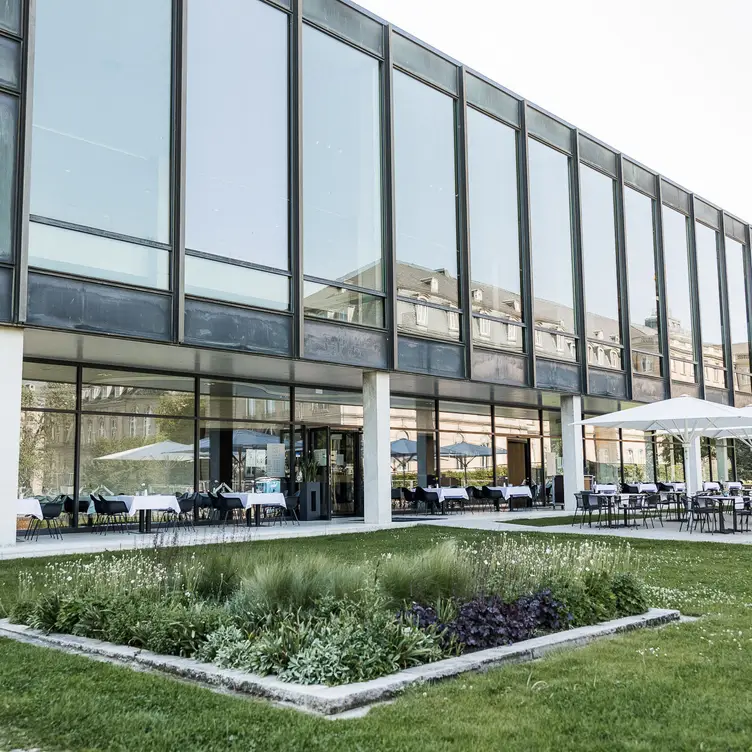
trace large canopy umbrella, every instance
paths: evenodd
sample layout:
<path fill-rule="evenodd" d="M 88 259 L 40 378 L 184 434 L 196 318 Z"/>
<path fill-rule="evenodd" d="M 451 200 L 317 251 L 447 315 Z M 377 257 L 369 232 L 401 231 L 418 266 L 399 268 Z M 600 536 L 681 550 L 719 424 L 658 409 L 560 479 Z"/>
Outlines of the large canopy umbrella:
<path fill-rule="evenodd" d="M 392 441 L 390 446 L 391 454 L 401 468 L 403 473 L 403 485 L 406 485 L 406 471 L 407 465 L 417 457 L 417 442 L 406 438 L 403 438 Z"/>
<path fill-rule="evenodd" d="M 475 459 L 479 457 L 488 457 L 492 455 L 492 451 L 491 447 L 469 443 L 463 440 L 454 444 L 443 447 L 439 450 L 442 457 L 449 457 L 456 458 L 463 468 L 465 485 L 467 487 L 467 470 L 470 463 Z"/>
<path fill-rule="evenodd" d="M 691 495 L 699 490 L 699 451 L 692 451 L 696 441 L 702 436 L 707 436 L 710 432 L 731 429 L 739 430 L 752 423 L 751 419 L 740 410 L 721 404 L 686 396 L 655 402 L 577 422 L 578 425 L 638 430 L 648 432 L 658 432 L 672 436 L 681 443 L 684 449 L 685 463 L 687 470 L 687 490 Z"/>
<path fill-rule="evenodd" d="M 748 446 L 752 447 L 752 405 L 746 407 L 737 409 L 738 414 L 745 416 L 747 425 L 733 428 L 709 429 L 703 432 L 703 436 L 716 439 L 735 439 L 739 440 Z"/>
<path fill-rule="evenodd" d="M 193 450 L 192 446 L 168 440 L 159 442 L 118 452 L 96 458 L 97 460 L 114 461 L 193 461 Z"/>

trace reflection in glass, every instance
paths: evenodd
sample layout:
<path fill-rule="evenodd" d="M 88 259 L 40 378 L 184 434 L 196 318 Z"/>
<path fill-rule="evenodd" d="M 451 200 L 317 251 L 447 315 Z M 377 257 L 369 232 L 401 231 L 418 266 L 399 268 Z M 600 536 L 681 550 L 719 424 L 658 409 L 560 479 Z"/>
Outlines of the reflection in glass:
<path fill-rule="evenodd" d="M 439 405 L 439 427 L 441 432 L 458 433 L 474 432 L 491 433 L 491 409 L 489 405 L 482 404 L 458 403 L 443 401 Z"/>
<path fill-rule="evenodd" d="M 61 494 L 69 494 L 73 492 L 74 449 L 75 443 L 75 418 L 72 414 L 23 410 L 21 414 L 18 483 L 18 498 L 27 498 L 33 496 L 42 496 L 53 498 Z M 54 386 L 48 385 L 50 389 L 49 398 Z"/>
<path fill-rule="evenodd" d="M 585 474 L 593 476 L 597 484 L 617 484 L 621 482 L 621 458 L 620 445 L 619 441 L 604 440 L 597 437 L 585 439 Z"/>
<path fill-rule="evenodd" d="M 535 293 L 534 308 L 535 326 L 559 332 L 574 333 L 574 298 L 572 264 L 572 234 L 569 157 L 533 139 L 529 139 L 530 202 L 533 286 Z M 551 354 L 555 356 L 559 353 L 555 347 Z"/>
<path fill-rule="evenodd" d="M 747 316 L 745 276 L 744 258 L 746 250 L 742 244 L 727 236 L 725 242 L 725 247 L 727 270 L 727 283 L 731 345 L 734 374 L 734 386 L 737 391 L 748 392 L 752 391 L 752 385 L 750 381 L 750 351 Z"/>
<path fill-rule="evenodd" d="M 192 0 L 188 20 L 187 61 L 186 180 L 186 242 L 187 248 L 285 270 L 289 269 L 288 240 L 288 16 L 257 0 Z"/>
<path fill-rule="evenodd" d="M 752 449 L 746 444 L 740 441 L 735 441 L 736 479 L 741 481 L 746 485 L 752 482 Z"/>
<path fill-rule="evenodd" d="M 403 428 L 408 429 L 435 430 L 436 426 L 434 404 L 433 400 L 425 400 L 407 397 L 401 397 L 392 395 L 391 400 L 390 425 L 396 429 Z"/>
<path fill-rule="evenodd" d="M 577 357 L 576 340 L 572 338 L 560 333 L 556 330 L 549 330 L 543 331 L 539 329 L 534 332 L 534 341 L 536 352 L 539 355 L 572 361 L 576 361 Z"/>
<path fill-rule="evenodd" d="M 513 129 L 469 107 L 467 113 L 469 220 L 471 275 L 471 301 L 474 312 L 521 321 L 521 287 L 517 158 L 517 135 Z"/>
<path fill-rule="evenodd" d="M 629 187 L 624 189 L 627 271 L 629 295 L 630 333 L 633 350 L 660 353 L 658 299 L 658 292 L 655 261 L 655 235 L 654 202 L 651 198 Z M 644 359 L 645 364 L 652 364 L 649 371 L 640 370 L 644 360 L 633 356 L 633 367 L 636 372 L 660 375 L 660 363 L 656 372 L 654 367 L 656 358 Z"/>
<path fill-rule="evenodd" d="M 442 429 L 440 436 L 440 455 L 441 485 L 446 486 L 461 487 L 492 485 L 494 476 L 492 443 L 489 418 L 489 433 L 465 433 L 461 431 L 453 432 Z"/>
<path fill-rule="evenodd" d="M 718 232 L 696 221 L 695 225 L 698 283 L 700 306 L 700 318 L 702 341 L 702 348 L 706 387 L 726 388 L 726 378 L 724 364 L 723 329 L 722 325 L 718 267 Z"/>
<path fill-rule="evenodd" d="M 380 101 L 379 61 L 309 26 L 303 27 L 303 153 L 304 273 L 324 279 L 342 281 L 369 289 L 382 290 Z"/>
<path fill-rule="evenodd" d="M 522 352 L 524 347 L 524 330 L 521 326 L 496 320 L 474 316 L 472 320 L 473 330 L 473 343 L 487 347 Z"/>
<path fill-rule="evenodd" d="M 455 105 L 453 99 L 399 71 L 394 71 L 394 153 L 397 279 L 398 295 L 411 298 L 420 297 L 441 305 L 458 304 L 458 268 L 455 159 Z M 401 315 L 400 326 L 409 325 L 409 316 L 403 324 Z"/>
<path fill-rule="evenodd" d="M 18 108 L 18 100 L 14 97 L 0 93 L 0 259 L 9 260 L 13 254 L 13 222 L 15 187 L 16 137 Z"/>
<path fill-rule="evenodd" d="M 655 482 L 654 459 L 654 449 L 651 435 L 642 432 L 623 430 L 622 435 L 623 482 L 628 483 Z"/>
<path fill-rule="evenodd" d="M 586 336 L 599 342 L 588 347 L 590 364 L 613 368 L 621 368 L 621 355 L 619 350 L 610 346 L 621 342 L 617 272 L 617 259 L 615 205 L 615 180 L 583 164 L 580 169 L 584 285 L 587 309 L 586 316 Z"/>
<path fill-rule="evenodd" d="M 200 387 L 200 417 L 205 418 L 213 418 L 227 420 L 239 420 L 290 421 L 290 394 L 288 388 L 274 385 L 224 381 L 212 381 L 202 379 Z"/>
<path fill-rule="evenodd" d="M 434 337 L 458 341 L 460 337 L 460 329 L 461 316 L 458 310 L 449 310 L 432 307 L 419 302 L 414 303 L 406 301 L 397 300 L 397 317 L 399 328 L 404 331 L 419 334 L 430 337 Z"/>
<path fill-rule="evenodd" d="M 165 290 L 169 288 L 170 272 L 170 252 L 166 250 L 61 228 L 35 222 L 29 222 L 29 265 L 75 275 L 90 276 L 135 285 Z"/>
<path fill-rule="evenodd" d="M 663 209 L 663 229 L 668 315 L 668 332 L 671 362 L 672 379 L 693 383 L 695 379 L 695 352 L 688 256 L 689 218 L 664 204 Z"/>
<path fill-rule="evenodd" d="M 74 410 L 76 406 L 76 367 L 45 364 L 26 361 L 23 364 L 23 377 L 21 397 L 21 408 L 39 408 L 53 410 Z"/>
<path fill-rule="evenodd" d="M 0 83 L 11 88 L 18 88 L 20 75 L 20 44 L 4 37 L 0 37 Z"/>
<path fill-rule="evenodd" d="M 684 453 L 681 444 L 676 440 L 671 437 L 656 435 L 656 449 L 657 481 L 670 482 L 684 482 Z"/>
<path fill-rule="evenodd" d="M 736 474 L 734 464 L 733 442 L 722 439 L 716 439 L 701 437 L 701 452 L 703 475 L 703 481 L 722 482 L 735 479 Z"/>
<path fill-rule="evenodd" d="M 163 243 L 170 242 L 170 172 L 171 52 L 172 9 L 170 0 L 131 0 L 127 4 L 97 0 L 38 0 L 36 11 L 36 32 L 32 148 L 31 212 L 38 215 Z"/>
<path fill-rule="evenodd" d="M 21 0 L 3 0 L 0 3 L 0 28 L 4 29 L 16 34 L 21 34 Z"/>
<path fill-rule="evenodd" d="M 424 487 L 435 485 L 437 480 L 436 454 L 437 442 L 436 433 L 432 431 L 422 431 L 392 426 L 390 433 L 391 473 L 391 484 L 393 488 L 403 488 L 412 489 L 417 486 Z M 406 508 L 410 510 L 416 508 L 407 502 Z"/>
<path fill-rule="evenodd" d="M 379 297 L 343 288 L 339 288 L 311 282 L 304 281 L 304 306 L 306 315 L 382 328 L 384 324 L 384 299 Z"/>
<path fill-rule="evenodd" d="M 289 278 L 285 276 L 188 255 L 185 259 L 185 293 L 213 300 L 219 300 L 282 311 L 289 309 Z"/>
<path fill-rule="evenodd" d="M 323 424 L 333 426 L 343 426 L 362 427 L 363 423 L 362 392 L 339 391 L 313 388 L 298 387 L 295 393 L 295 421 L 307 424 Z"/>

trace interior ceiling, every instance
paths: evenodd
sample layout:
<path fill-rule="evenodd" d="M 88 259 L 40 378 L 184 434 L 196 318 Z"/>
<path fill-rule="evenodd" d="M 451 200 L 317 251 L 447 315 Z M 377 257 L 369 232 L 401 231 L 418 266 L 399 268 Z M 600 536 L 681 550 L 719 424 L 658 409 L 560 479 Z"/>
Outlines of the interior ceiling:
<path fill-rule="evenodd" d="M 157 370 L 201 376 L 310 385 L 319 387 L 361 389 L 363 368 L 281 358 L 247 353 L 205 349 L 184 345 L 163 344 L 87 333 L 27 328 L 24 334 L 24 357 L 149 370 Z M 392 372 L 390 388 L 393 393 L 445 399 L 559 409 L 561 396 L 556 392 L 474 382 L 401 372 Z M 600 413 L 609 412 L 632 404 L 598 397 L 583 397 L 583 409 L 588 412 Z"/>

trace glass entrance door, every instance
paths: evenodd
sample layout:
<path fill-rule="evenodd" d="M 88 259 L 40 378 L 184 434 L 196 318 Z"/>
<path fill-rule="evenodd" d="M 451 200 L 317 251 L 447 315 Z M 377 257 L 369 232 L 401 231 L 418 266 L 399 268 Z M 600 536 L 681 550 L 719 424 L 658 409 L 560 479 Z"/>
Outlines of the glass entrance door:
<path fill-rule="evenodd" d="M 362 455 L 362 432 L 350 430 L 330 429 L 330 488 L 331 512 L 333 516 L 362 516 L 363 512 Z"/>

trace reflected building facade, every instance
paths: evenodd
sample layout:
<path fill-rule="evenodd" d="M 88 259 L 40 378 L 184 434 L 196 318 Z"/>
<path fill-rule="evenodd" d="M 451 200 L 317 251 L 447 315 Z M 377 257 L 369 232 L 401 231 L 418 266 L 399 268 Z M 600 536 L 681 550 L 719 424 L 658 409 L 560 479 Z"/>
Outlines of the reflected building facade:
<path fill-rule="evenodd" d="M 237 489 L 273 481 L 293 493 L 303 482 L 301 468 L 310 458 L 328 495 L 326 513 L 369 515 L 386 464 L 394 483 L 529 481 L 542 499 L 553 497 L 556 478 L 565 475 L 568 499 L 585 469 L 617 478 L 676 476 L 676 457 L 654 437 L 583 437 L 584 467 L 569 471 L 568 417 L 684 394 L 736 405 L 752 404 L 750 225 L 348 1 L 331 0 L 69 0 L 8 1 L 0 6 L 4 66 L 0 72 L 0 322 L 8 357 L 22 360 L 8 393 L 21 393 L 18 492 L 35 494 L 84 493 L 96 487 L 182 491 L 225 483 Z M 370 447 L 372 420 L 390 423 L 392 448 Z M 170 456 L 137 460 L 157 444 Z"/>

